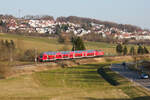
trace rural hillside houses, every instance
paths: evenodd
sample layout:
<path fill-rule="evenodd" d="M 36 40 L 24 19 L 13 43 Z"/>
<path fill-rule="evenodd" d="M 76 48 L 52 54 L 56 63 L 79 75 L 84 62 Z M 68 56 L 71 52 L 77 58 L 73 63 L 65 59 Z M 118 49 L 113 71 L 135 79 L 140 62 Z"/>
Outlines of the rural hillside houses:
<path fill-rule="evenodd" d="M 141 31 L 129 32 L 125 30 L 127 29 L 122 30 L 116 27 L 105 27 L 107 26 L 103 24 L 99 24 L 92 22 L 88 25 L 88 29 L 85 25 L 75 23 L 68 21 L 57 21 L 50 19 L 18 19 L 13 17 L 11 18 L 3 18 L 0 20 L 4 23 L 6 23 L 6 25 L 8 32 L 14 32 L 18 31 L 19 32 L 23 32 L 45 34 L 58 34 L 62 32 L 62 31 L 68 33 L 72 33 L 78 36 L 81 36 L 94 33 L 95 34 L 99 34 L 103 37 L 105 38 L 110 35 L 114 37 L 112 38 L 123 39 L 127 39 L 144 40 L 150 40 L 150 32 L 148 31 Z"/>

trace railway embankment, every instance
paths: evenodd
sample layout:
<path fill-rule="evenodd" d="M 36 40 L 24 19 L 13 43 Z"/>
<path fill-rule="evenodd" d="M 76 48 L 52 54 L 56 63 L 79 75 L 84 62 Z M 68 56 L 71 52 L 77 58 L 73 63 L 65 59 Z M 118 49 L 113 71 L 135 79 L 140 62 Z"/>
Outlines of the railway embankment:
<path fill-rule="evenodd" d="M 118 56 L 114 57 L 106 57 L 90 58 L 82 59 L 66 60 L 62 60 L 64 61 L 59 60 L 54 62 L 41 63 L 37 63 L 29 65 L 20 65 L 11 67 L 11 68 L 8 75 L 6 75 L 6 78 L 20 76 L 20 75 L 31 74 L 35 72 L 38 72 L 43 71 L 56 69 L 70 67 L 80 65 L 86 64 L 97 63 L 108 63 L 106 62 L 110 63 L 113 62 L 111 63 L 126 61 L 132 61 L 135 59 L 131 56 Z"/>

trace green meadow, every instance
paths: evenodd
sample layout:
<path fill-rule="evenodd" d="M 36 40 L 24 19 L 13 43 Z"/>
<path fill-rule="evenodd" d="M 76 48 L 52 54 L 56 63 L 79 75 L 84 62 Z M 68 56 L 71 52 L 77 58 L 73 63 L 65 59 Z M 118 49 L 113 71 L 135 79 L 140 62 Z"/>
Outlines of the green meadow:
<path fill-rule="evenodd" d="M 97 63 L 95 64 L 87 64 L 66 68 L 58 69 L 40 72 L 32 73 L 34 74 L 20 76 L 18 77 L 1 80 L 0 81 L 0 90 L 1 88 L 0 96 L 0 100 L 149 100 L 150 98 L 150 92 L 130 82 L 114 72 L 113 72 L 107 68 L 111 65 L 108 63 Z M 116 85 L 113 85 L 108 81 L 100 74 L 98 72 L 98 68 L 102 68 L 106 69 L 105 72 L 109 78 L 114 80 L 118 82 L 120 84 Z"/>

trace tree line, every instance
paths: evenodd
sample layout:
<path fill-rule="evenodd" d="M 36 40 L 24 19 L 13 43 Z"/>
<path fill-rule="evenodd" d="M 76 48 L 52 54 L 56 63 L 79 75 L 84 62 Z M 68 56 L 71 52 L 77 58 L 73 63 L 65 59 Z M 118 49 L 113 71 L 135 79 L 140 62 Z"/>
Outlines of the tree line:
<path fill-rule="evenodd" d="M 13 61 L 13 55 L 15 51 L 15 47 L 16 49 L 15 44 L 13 40 L 7 41 L 9 40 L 1 40 L 0 43 L 0 60 L 6 60 Z"/>
<path fill-rule="evenodd" d="M 17 48 L 15 41 L 14 43 L 14 40 L 0 40 L 0 61 L 6 61 L 10 62 L 17 61 L 34 61 L 35 55 L 35 50 L 32 49 L 22 50 L 23 49 L 18 46 Z"/>
<path fill-rule="evenodd" d="M 132 55 L 140 54 L 139 55 L 145 54 L 149 54 L 149 50 L 144 46 L 140 45 L 138 46 L 137 51 L 133 45 L 130 49 L 129 51 L 126 45 L 124 47 L 122 44 L 118 44 L 116 47 L 116 52 L 120 55 L 129 55 L 127 54 Z"/>
<path fill-rule="evenodd" d="M 58 17 L 56 20 L 56 22 L 68 22 L 68 21 L 73 23 L 82 25 L 84 28 L 89 28 L 91 27 L 90 23 L 102 24 L 106 26 L 108 28 L 115 27 L 122 30 L 127 29 L 125 30 L 129 32 L 133 32 L 141 30 L 143 30 L 139 27 L 134 25 L 122 24 L 118 24 L 114 22 L 104 21 L 99 20 L 90 18 L 82 17 L 72 16 L 68 16 L 70 17 Z M 27 16 L 23 16 L 22 19 L 39 19 L 50 20 L 54 20 L 54 17 L 49 15 L 34 15 L 36 16 L 32 15 L 25 15 Z M 9 15 L 0 15 L 0 19 L 9 19 L 13 18 L 14 19 L 18 19 L 14 17 L 15 16 Z"/>
<path fill-rule="evenodd" d="M 99 20 L 90 18 L 80 17 L 74 16 L 70 16 L 68 17 L 59 17 L 55 20 L 58 22 L 67 22 L 68 21 L 73 23 L 80 24 L 87 27 L 90 27 L 90 23 L 93 23 L 100 24 L 104 25 L 108 28 L 114 27 L 122 30 L 126 29 L 127 32 L 133 32 L 143 30 L 139 27 L 134 25 L 124 24 L 118 24 L 114 22 L 104 21 Z"/>

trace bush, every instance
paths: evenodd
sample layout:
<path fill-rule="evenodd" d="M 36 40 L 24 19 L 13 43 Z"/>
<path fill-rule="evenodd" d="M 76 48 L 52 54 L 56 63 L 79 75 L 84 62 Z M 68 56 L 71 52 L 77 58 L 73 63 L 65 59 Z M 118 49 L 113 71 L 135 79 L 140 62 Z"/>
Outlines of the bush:
<path fill-rule="evenodd" d="M 128 50 L 126 46 L 124 46 L 123 53 L 123 55 L 127 55 L 128 54 Z"/>
<path fill-rule="evenodd" d="M 148 49 L 144 46 L 143 50 L 144 48 L 144 54 L 149 54 L 149 53 Z"/>
<path fill-rule="evenodd" d="M 98 68 L 98 73 L 107 81 L 112 85 L 116 86 L 119 85 L 119 82 L 118 82 L 111 76 L 107 74 L 107 71 L 111 69 L 101 68 L 99 70 Z"/>
<path fill-rule="evenodd" d="M 119 55 L 120 54 L 123 52 L 123 48 L 121 44 L 118 44 L 116 47 L 116 51 Z"/>
<path fill-rule="evenodd" d="M 26 50 L 20 60 L 23 61 L 34 61 L 35 59 L 35 50 L 29 50 L 31 49 L 27 50 Z"/>
<path fill-rule="evenodd" d="M 130 55 L 135 55 L 135 51 L 134 47 L 131 47 L 130 51 Z"/>
<path fill-rule="evenodd" d="M 142 46 L 140 45 L 139 45 L 137 53 L 140 54 L 144 54 L 144 50 Z"/>

